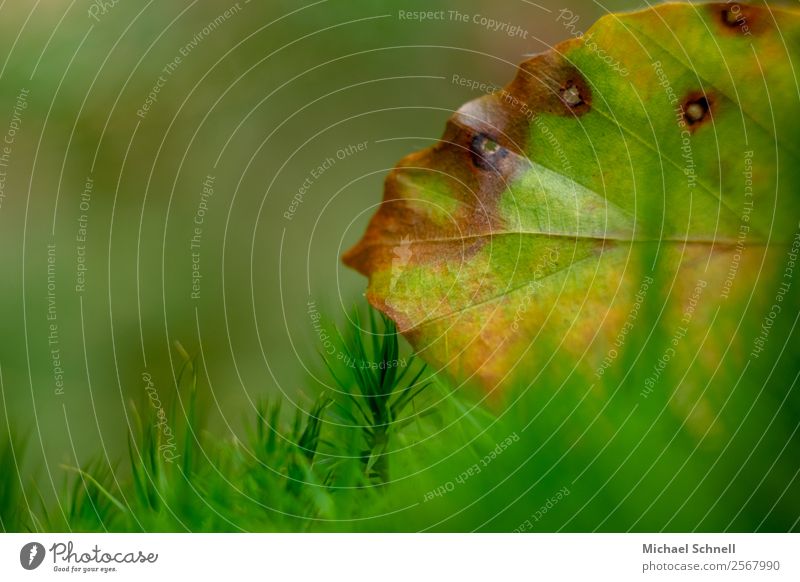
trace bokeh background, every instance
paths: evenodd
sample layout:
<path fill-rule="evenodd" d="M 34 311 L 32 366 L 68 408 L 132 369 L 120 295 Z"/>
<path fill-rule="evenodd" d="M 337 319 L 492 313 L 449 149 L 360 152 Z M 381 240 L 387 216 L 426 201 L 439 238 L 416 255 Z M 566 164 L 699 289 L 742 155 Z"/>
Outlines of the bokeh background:
<path fill-rule="evenodd" d="M 354 305 L 364 305 L 365 278 L 341 265 L 340 254 L 359 239 L 381 199 L 384 176 L 401 157 L 438 139 L 448 117 L 462 104 L 512 80 L 518 63 L 589 27 L 604 13 L 646 7 L 646 0 L 539 0 L 374 0 L 260 1 L 6 0 L 0 3 L 0 137 L 0 308 L 0 446 L 7 436 L 24 456 L 0 457 L 6 478 L 20 465 L 23 484 L 34 483 L 46 503 L 55 501 L 69 469 L 97 459 L 112 471 L 126 455 L 134 407 L 148 406 L 154 395 L 166 404 L 178 394 L 178 375 L 186 357 L 196 357 L 204 430 L 236 454 L 256 416 L 256 402 L 282 400 L 285 418 L 310 409 L 327 377 L 320 355 L 326 344 L 315 314 L 344 323 Z M 549 391 L 532 391 L 525 407 L 508 407 L 509 427 L 528 426 L 532 410 L 548 410 L 516 449 L 492 467 L 491 482 L 474 479 L 435 510 L 419 501 L 420 494 L 463 470 L 468 450 L 450 460 L 450 441 L 434 435 L 429 473 L 402 486 L 380 522 L 367 524 L 377 531 L 426 527 L 511 530 L 575 476 L 574 514 L 561 513 L 565 528 L 583 528 L 726 527 L 780 529 L 797 529 L 797 365 L 790 360 L 797 328 L 788 320 L 785 345 L 776 330 L 771 340 L 782 368 L 756 371 L 771 381 L 765 398 L 741 389 L 726 412 L 737 426 L 720 455 L 683 429 L 682 419 L 663 419 L 656 401 L 627 425 L 631 408 L 605 409 L 602 399 L 593 401 L 560 432 L 583 400 L 580 377 L 552 403 Z M 405 504 L 416 510 L 392 522 L 392 510 Z M 416 476 L 414 463 L 401 464 L 399 474 Z M 239 503 L 226 487 L 220 495 L 226 502 Z M 698 520 L 692 500 L 708 510 Z M 488 450 L 511 433 L 496 434 Z M 350 502 L 373 508 L 354 493 Z"/>
<path fill-rule="evenodd" d="M 582 31 L 605 12 L 637 7 L 638 1 L 438 1 L 386 0 L 132 2 L 36 1 L 11 0 L 0 4 L 0 129 L 15 125 L 0 214 L 2 422 L 30 435 L 24 471 L 36 470 L 46 496 L 61 465 L 79 466 L 101 450 L 112 459 L 124 454 L 130 401 L 142 403 L 148 373 L 162 398 L 174 392 L 179 342 L 189 355 L 201 354 L 209 428 L 224 437 L 241 429 L 242 419 L 253 414 L 253 402 L 266 395 L 285 395 L 291 406 L 307 407 L 320 364 L 320 340 L 308 314 L 308 301 L 333 318 L 341 317 L 363 294 L 366 279 L 340 265 L 339 254 L 359 238 L 381 195 L 383 177 L 399 158 L 439 137 L 447 117 L 465 101 L 479 96 L 482 90 L 453 81 L 454 77 L 500 87 L 513 77 L 516 63 L 569 36 L 557 17 L 560 9 L 572 10 Z M 401 17 L 402 11 L 454 10 L 518 26 L 514 34 L 458 19 L 416 21 Z M 199 297 L 191 294 L 199 272 Z M 25 90 L 24 108 L 14 107 Z"/>

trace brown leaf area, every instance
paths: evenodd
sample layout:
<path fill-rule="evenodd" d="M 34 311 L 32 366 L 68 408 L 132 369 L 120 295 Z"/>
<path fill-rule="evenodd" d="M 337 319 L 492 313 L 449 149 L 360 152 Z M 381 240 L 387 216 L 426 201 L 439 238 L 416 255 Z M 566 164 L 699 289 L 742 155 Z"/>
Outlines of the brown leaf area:
<path fill-rule="evenodd" d="M 403 236 L 411 236 L 415 243 L 453 238 L 482 237 L 502 229 L 504 225 L 495 208 L 499 195 L 506 190 L 515 172 L 525 170 L 522 159 L 525 155 L 531 117 L 543 113 L 567 116 L 579 116 L 588 112 L 591 106 L 591 91 L 580 73 L 561 56 L 578 41 L 570 40 L 560 44 L 551 51 L 534 57 L 520 65 L 520 69 L 514 80 L 500 92 L 485 96 L 465 104 L 448 121 L 442 139 L 432 147 L 406 156 L 386 178 L 382 205 L 371 220 L 364 236 L 359 243 L 344 254 L 342 262 L 366 276 L 391 264 L 393 248 L 400 244 Z M 415 200 L 414 178 L 431 174 L 446 176 L 458 201 L 460 211 L 446 224 L 433 223 L 408 200 Z M 472 144 L 476 135 L 484 135 L 508 151 L 513 159 L 495 166 L 491 172 L 482 171 L 473 164 Z M 576 87 L 581 96 L 581 102 L 571 108 L 560 95 L 570 87 Z M 459 242 L 436 249 L 435 253 L 463 253 L 465 245 Z M 424 256 L 426 249 L 420 248 L 419 252 Z"/>

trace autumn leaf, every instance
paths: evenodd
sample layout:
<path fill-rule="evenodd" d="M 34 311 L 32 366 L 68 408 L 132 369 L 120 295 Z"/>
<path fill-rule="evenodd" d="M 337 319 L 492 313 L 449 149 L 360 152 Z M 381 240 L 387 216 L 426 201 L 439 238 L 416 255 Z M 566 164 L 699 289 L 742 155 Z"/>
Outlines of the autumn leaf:
<path fill-rule="evenodd" d="M 344 255 L 344 263 L 369 277 L 369 303 L 390 316 L 416 349 L 428 360 L 462 381 L 475 380 L 489 392 L 512 381 L 531 382 L 556 351 L 570 356 L 570 366 L 599 378 L 616 365 L 615 356 L 634 335 L 645 339 L 656 325 L 666 338 L 663 358 L 682 374 L 694 365 L 713 371 L 725 357 L 743 359 L 758 349 L 757 337 L 743 333 L 743 320 L 757 326 L 780 295 L 780 282 L 797 252 L 800 181 L 800 91 L 793 63 L 800 63 L 800 13 L 786 9 L 729 4 L 666 4 L 637 13 L 608 15 L 588 30 L 521 64 L 514 80 L 502 90 L 465 104 L 450 119 L 439 143 L 403 159 L 386 179 L 384 199 L 361 241 Z M 636 390 L 658 389 L 659 363 L 639 362 L 649 381 Z M 689 376 L 682 381 L 687 395 L 696 389 Z M 793 318 L 798 305 L 786 305 Z M 695 406 L 692 415 L 708 414 Z"/>

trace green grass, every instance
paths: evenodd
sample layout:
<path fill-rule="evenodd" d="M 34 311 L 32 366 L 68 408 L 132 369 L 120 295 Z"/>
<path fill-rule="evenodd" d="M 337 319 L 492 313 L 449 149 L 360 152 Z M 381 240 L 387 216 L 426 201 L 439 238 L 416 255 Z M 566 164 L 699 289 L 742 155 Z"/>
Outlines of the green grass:
<path fill-rule="evenodd" d="M 147 400 L 130 406 L 135 425 L 128 437 L 128 456 L 116 465 L 99 456 L 79 467 L 60 467 L 63 484 L 54 502 L 38 493 L 36 475 L 19 478 L 25 448 L 19 435 L 10 430 L 0 444 L 0 525 L 4 531 L 515 531 L 661 531 L 797 531 L 800 513 L 799 358 L 796 330 L 788 319 L 773 329 L 773 349 L 746 372 L 742 382 L 757 389 L 730 390 L 742 372 L 732 364 L 704 378 L 702 369 L 693 371 L 694 378 L 708 388 L 711 400 L 725 437 L 713 430 L 702 436 L 681 414 L 671 414 L 667 378 L 649 399 L 642 400 L 637 387 L 649 370 L 623 351 L 615 372 L 591 383 L 570 373 L 570 360 L 560 356 L 528 385 L 510 387 L 500 400 L 487 407 L 475 389 L 458 388 L 436 375 L 403 346 L 391 321 L 370 311 L 364 330 L 357 312 L 337 339 L 335 352 L 319 361 L 331 381 L 307 410 L 290 412 L 281 399 L 262 400 L 247 423 L 247 439 L 221 438 L 204 427 L 197 362 L 183 351 L 178 390 L 161 416 Z M 642 337 L 631 338 L 632 350 L 652 360 L 663 350 L 663 339 Z M 161 427 L 164 422 L 175 430 L 167 439 Z"/>
<path fill-rule="evenodd" d="M 409 445 L 407 434 L 414 423 L 419 432 L 424 415 L 415 415 L 411 409 L 435 380 L 427 376 L 425 366 L 410 354 L 402 353 L 393 322 L 370 311 L 368 330 L 350 329 L 346 339 L 339 333 L 337 355 L 324 360 L 334 385 L 323 391 L 307 412 L 297 411 L 288 419 L 280 399 L 257 403 L 255 418 L 249 422 L 246 443 L 234 438 L 223 441 L 205 431 L 199 421 L 197 362 L 177 346 L 184 360 L 178 374 L 179 392 L 162 416 L 147 400 L 129 405 L 135 428 L 128 436 L 128 456 L 120 467 L 111 467 L 100 456 L 80 467 L 62 467 L 64 482 L 55 504 L 46 504 L 40 495 L 27 500 L 33 507 L 21 511 L 24 495 L 13 457 L 25 451 L 12 433 L 0 443 L 0 462 L 5 469 L 0 480 L 0 524 L 4 531 L 294 531 L 350 528 L 347 521 L 357 518 L 367 499 L 377 504 L 389 479 L 392 449 Z M 162 423 L 175 431 L 166 439 Z"/>

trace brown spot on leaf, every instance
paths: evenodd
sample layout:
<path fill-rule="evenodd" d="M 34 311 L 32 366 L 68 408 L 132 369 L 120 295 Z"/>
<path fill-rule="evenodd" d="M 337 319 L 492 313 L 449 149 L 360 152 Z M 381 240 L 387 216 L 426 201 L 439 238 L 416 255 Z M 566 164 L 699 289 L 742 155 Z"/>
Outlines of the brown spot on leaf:
<path fill-rule="evenodd" d="M 469 102 L 458 109 L 451 118 L 451 123 L 474 134 L 483 134 L 507 150 L 518 153 L 524 152 L 527 144 L 529 119 L 532 113 L 526 110 L 526 104 L 524 100 L 505 89 Z M 446 133 L 443 139 L 447 137 Z"/>
<path fill-rule="evenodd" d="M 754 33 L 763 30 L 767 23 L 764 17 L 762 8 L 746 4 L 734 2 L 708 4 L 712 17 L 720 26 L 725 31 L 729 34 L 741 36 L 749 36 Z"/>
<path fill-rule="evenodd" d="M 515 79 L 509 86 L 508 90 L 516 95 L 522 95 L 528 109 L 536 114 L 569 115 L 579 116 L 587 113 L 591 110 L 592 98 L 591 88 L 582 73 L 564 58 L 563 54 L 569 51 L 571 47 L 580 41 L 574 40 L 560 44 L 558 52 L 552 51 L 538 55 L 521 64 Z"/>
<path fill-rule="evenodd" d="M 701 92 L 692 92 L 684 100 L 682 108 L 684 119 L 690 130 L 693 132 L 701 126 L 709 122 L 712 117 L 712 112 L 714 100 L 706 94 Z"/>

